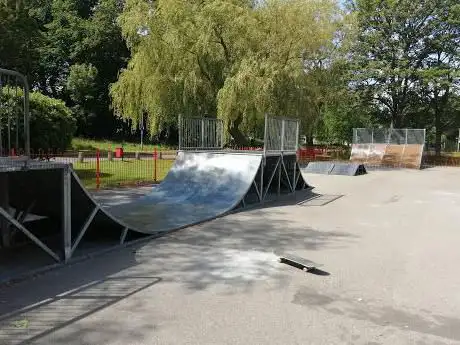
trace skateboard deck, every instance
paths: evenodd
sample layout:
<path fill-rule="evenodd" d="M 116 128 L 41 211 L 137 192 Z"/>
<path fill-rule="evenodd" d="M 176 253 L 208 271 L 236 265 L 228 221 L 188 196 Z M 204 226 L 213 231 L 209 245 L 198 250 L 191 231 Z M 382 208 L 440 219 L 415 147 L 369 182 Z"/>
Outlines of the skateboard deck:
<path fill-rule="evenodd" d="M 307 272 L 315 269 L 322 266 L 321 264 L 318 264 L 312 261 L 295 255 L 289 254 L 277 254 L 279 258 L 278 257 L 278 261 L 281 263 L 285 263 L 296 266 L 301 266 L 302 270 Z"/>

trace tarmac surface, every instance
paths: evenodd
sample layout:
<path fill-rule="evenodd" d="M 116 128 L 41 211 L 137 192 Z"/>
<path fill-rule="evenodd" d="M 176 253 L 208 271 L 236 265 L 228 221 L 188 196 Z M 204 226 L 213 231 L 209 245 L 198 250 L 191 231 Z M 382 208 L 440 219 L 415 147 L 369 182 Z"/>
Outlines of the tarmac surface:
<path fill-rule="evenodd" d="M 0 344 L 97 344 L 124 345 L 147 344 L 329 344 L 460 344 L 460 277 L 457 266 L 460 261 L 458 219 L 460 208 L 460 170 L 455 168 L 439 168 L 420 171 L 375 171 L 358 177 L 317 175 L 305 176 L 317 197 L 301 204 L 290 203 L 237 213 L 151 241 L 117 251 L 8 286 L 0 288 Z M 322 264 L 320 274 L 311 274 L 277 262 L 274 250 L 292 253 Z"/>

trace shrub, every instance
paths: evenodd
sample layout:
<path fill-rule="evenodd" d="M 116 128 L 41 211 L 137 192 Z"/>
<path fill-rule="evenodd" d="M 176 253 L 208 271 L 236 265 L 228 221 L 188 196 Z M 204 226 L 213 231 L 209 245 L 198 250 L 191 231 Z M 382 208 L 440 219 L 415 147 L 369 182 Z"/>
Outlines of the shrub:
<path fill-rule="evenodd" d="M 48 97 L 38 92 L 30 92 L 30 105 L 29 109 L 30 117 L 30 142 L 31 150 L 36 151 L 40 149 L 45 150 L 64 150 L 71 146 L 71 141 L 76 130 L 76 121 L 70 110 L 63 101 Z M 20 120 L 19 129 L 20 140 L 19 149 L 23 148 L 23 119 L 22 90 L 10 88 L 4 88 L 0 94 L 0 100 L 5 105 L 0 112 L 0 121 L 5 133 L 6 129 L 7 118 L 10 117 L 10 130 L 13 137 L 15 130 L 15 120 L 17 116 Z"/>

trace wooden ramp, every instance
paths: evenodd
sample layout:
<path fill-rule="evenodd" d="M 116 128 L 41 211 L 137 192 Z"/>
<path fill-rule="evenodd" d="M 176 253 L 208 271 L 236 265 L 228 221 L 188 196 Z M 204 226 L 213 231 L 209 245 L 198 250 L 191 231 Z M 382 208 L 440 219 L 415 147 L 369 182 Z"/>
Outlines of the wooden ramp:
<path fill-rule="evenodd" d="M 404 151 L 405 145 L 388 144 L 386 148 L 385 153 L 382 160 L 382 165 L 392 167 L 396 167 L 400 166 L 402 159 Z"/>
<path fill-rule="evenodd" d="M 424 145 L 414 144 L 407 144 L 405 146 L 401 161 L 401 166 L 405 168 L 407 168 L 420 169 L 422 160 Z"/>

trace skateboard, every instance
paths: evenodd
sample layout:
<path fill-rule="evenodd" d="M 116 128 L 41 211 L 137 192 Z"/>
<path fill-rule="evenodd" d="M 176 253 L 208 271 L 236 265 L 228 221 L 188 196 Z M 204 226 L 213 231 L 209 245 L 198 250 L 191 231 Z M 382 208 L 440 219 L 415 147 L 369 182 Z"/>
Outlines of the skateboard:
<path fill-rule="evenodd" d="M 301 268 L 303 271 L 308 272 L 312 271 L 323 265 L 321 265 L 307 259 L 297 256 L 289 254 L 276 254 L 279 256 L 278 261 L 281 263 L 285 263 L 295 267 Z"/>

